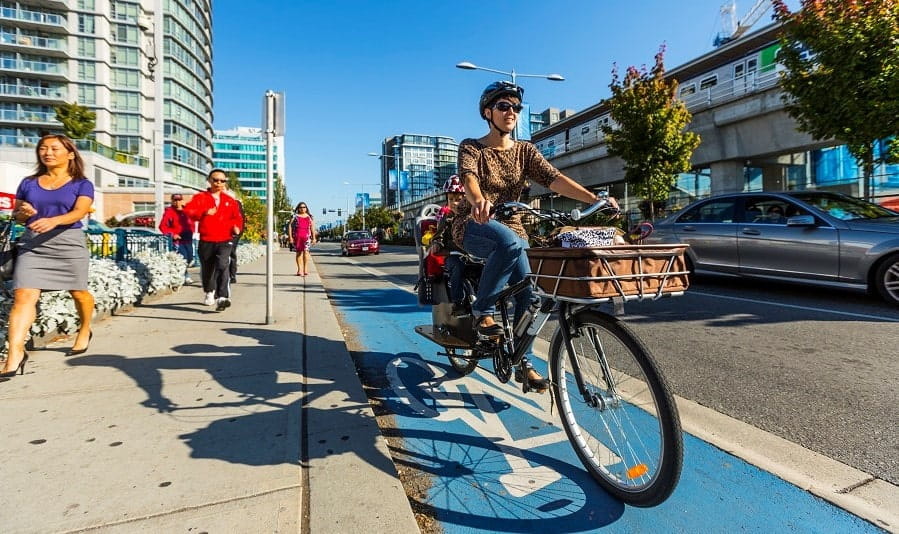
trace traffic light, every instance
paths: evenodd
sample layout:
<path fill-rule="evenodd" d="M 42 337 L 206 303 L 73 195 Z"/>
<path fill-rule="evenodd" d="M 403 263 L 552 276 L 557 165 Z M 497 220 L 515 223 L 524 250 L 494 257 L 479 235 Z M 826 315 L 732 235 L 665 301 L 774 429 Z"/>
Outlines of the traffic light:
<path fill-rule="evenodd" d="M 340 217 L 342 214 L 342 210 L 340 209 L 338 209 L 337 212 L 338 217 Z"/>
<path fill-rule="evenodd" d="M 323 208 L 323 215 L 327 215 L 327 208 Z"/>

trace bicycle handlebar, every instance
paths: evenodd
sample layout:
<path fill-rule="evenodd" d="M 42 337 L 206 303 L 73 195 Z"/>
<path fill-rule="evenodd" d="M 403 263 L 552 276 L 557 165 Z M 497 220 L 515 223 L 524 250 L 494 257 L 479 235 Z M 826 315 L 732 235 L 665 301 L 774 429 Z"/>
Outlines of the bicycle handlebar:
<path fill-rule="evenodd" d="M 507 218 L 520 212 L 527 212 L 541 219 L 565 222 L 573 222 L 589 216 L 594 213 L 600 210 L 608 211 L 610 215 L 614 216 L 620 213 L 620 209 L 612 205 L 609 200 L 608 192 L 601 190 L 598 194 L 598 201 L 582 212 L 575 208 L 569 213 L 565 213 L 560 211 L 535 208 L 520 202 L 507 202 L 496 205 L 491 209 L 491 214 L 499 214 L 500 217 Z"/>

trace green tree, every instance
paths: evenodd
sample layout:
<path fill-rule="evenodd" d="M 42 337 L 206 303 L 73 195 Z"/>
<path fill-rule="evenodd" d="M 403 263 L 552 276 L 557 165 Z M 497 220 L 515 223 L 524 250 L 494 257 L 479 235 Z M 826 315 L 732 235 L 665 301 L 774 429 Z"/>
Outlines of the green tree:
<path fill-rule="evenodd" d="M 664 76 L 664 45 L 656 55 L 654 67 L 649 71 L 631 66 L 627 70 L 623 81 L 619 79 L 617 66 L 613 67 L 611 88 L 612 96 L 608 101 L 611 117 L 615 125 L 602 128 L 610 155 L 621 157 L 625 163 L 625 181 L 631 186 L 634 193 L 648 200 L 649 217 L 654 218 L 656 204 L 667 199 L 677 174 L 688 171 L 691 167 L 690 160 L 693 152 L 700 142 L 699 135 L 684 130 L 691 120 L 691 115 L 683 102 L 676 97 L 678 84 L 674 79 L 666 80 Z"/>
<path fill-rule="evenodd" d="M 783 0 L 774 0 L 775 19 L 784 23 L 779 60 L 787 69 L 780 74 L 788 113 L 797 121 L 799 129 L 819 139 L 833 138 L 844 142 L 863 170 L 864 176 L 863 196 L 870 199 L 871 178 L 876 164 L 899 161 L 899 61 L 899 0 L 802 0 L 800 11 L 790 12 Z"/>
<path fill-rule="evenodd" d="M 61 104 L 55 108 L 56 114 L 56 120 L 62 123 L 64 132 L 68 137 L 74 139 L 82 139 L 86 137 L 95 130 L 96 122 L 96 113 L 85 107 L 80 105 L 75 102 L 70 103 L 65 103 Z"/>
<path fill-rule="evenodd" d="M 281 228 L 291 220 L 294 206 L 288 194 L 284 182 L 280 176 L 276 174 L 273 185 L 274 201 L 274 206 L 273 206 L 276 223 L 276 228 Z"/>
<path fill-rule="evenodd" d="M 396 222 L 392 212 L 383 207 L 376 207 L 365 210 L 365 226 L 367 229 L 380 228 L 389 228 L 394 231 L 396 227 Z M 357 230 L 362 229 L 362 218 L 361 209 L 349 217 L 347 223 L 348 228 L 352 230 Z"/>

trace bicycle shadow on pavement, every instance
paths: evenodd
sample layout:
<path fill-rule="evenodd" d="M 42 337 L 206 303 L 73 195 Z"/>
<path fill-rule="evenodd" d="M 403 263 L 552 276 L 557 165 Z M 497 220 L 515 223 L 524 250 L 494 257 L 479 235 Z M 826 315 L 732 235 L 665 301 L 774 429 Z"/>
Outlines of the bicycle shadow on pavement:
<path fill-rule="evenodd" d="M 388 442 L 395 464 L 408 474 L 404 481 L 414 509 L 447 524 L 483 531 L 510 532 L 583 532 L 586 526 L 597 528 L 617 522 L 625 510 L 624 505 L 601 490 L 581 465 L 563 459 L 574 454 L 559 455 L 557 448 L 571 448 L 565 439 L 541 446 L 524 446 L 501 436 L 506 432 L 527 441 L 524 431 L 539 442 L 539 436 L 559 432 L 558 427 L 547 427 L 532 419 L 522 426 L 515 407 L 503 395 L 477 390 L 470 381 L 483 379 L 477 374 L 462 379 L 447 363 L 425 360 L 415 352 L 396 353 L 357 351 L 352 354 L 376 413 L 391 415 L 381 429 Z M 464 411 L 480 419 L 498 415 L 507 427 L 503 431 L 475 430 L 458 416 Z"/>
<path fill-rule="evenodd" d="M 301 351 L 304 340 L 300 333 L 257 328 L 225 328 L 222 339 L 238 336 L 255 340 L 257 344 L 243 342 L 234 345 L 186 344 L 173 346 L 168 354 L 144 357 L 128 357 L 117 355 L 95 355 L 72 358 L 67 363 L 72 366 L 110 367 L 120 370 L 145 392 L 147 398 L 140 405 L 168 415 L 180 424 L 174 426 L 183 432 L 172 436 L 190 446 L 190 458 L 223 460 L 230 463 L 254 466 L 288 464 L 301 465 L 302 419 L 324 421 L 332 432 L 324 432 L 308 450 L 310 459 L 341 454 L 353 454 L 378 469 L 395 476 L 395 467 L 376 447 L 373 438 L 361 443 L 356 438 L 369 434 L 353 433 L 352 429 L 374 424 L 366 401 L 354 402 L 349 394 L 341 395 L 343 386 L 322 370 L 318 377 L 313 369 L 303 385 Z M 309 357 L 341 353 L 342 343 L 316 337 L 314 343 L 321 353 Z M 209 376 L 208 387 L 202 388 L 206 380 L 192 381 L 196 373 L 181 379 L 173 371 L 202 371 Z M 196 430 L 184 433 L 183 426 L 197 421 Z M 328 403 L 319 402 L 321 407 L 309 406 L 328 396 Z M 318 429 L 308 428 L 309 436 Z M 163 423 L 160 432 L 169 427 Z"/>

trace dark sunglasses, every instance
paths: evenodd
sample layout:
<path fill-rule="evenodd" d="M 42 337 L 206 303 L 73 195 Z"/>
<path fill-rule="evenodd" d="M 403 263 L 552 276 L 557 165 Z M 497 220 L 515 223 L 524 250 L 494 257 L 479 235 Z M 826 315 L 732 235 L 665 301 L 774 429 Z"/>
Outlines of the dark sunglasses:
<path fill-rule="evenodd" d="M 226 183 L 227 181 L 227 179 L 212 179 L 211 182 L 216 183 Z"/>
<path fill-rule="evenodd" d="M 515 113 L 519 113 L 523 110 L 523 106 L 520 104 L 513 104 L 506 102 L 498 102 L 493 105 L 493 108 L 502 112 L 506 112 L 511 110 L 515 112 Z"/>
<path fill-rule="evenodd" d="M 308 207 L 306 206 L 301 206 L 303 205 L 299 206 L 298 207 L 298 208 L 303 209 L 308 209 Z"/>

